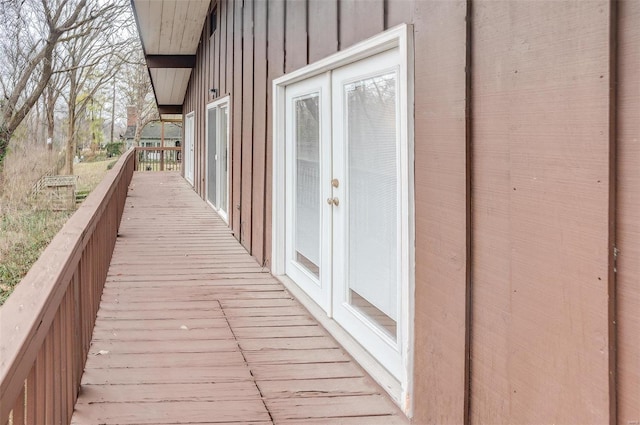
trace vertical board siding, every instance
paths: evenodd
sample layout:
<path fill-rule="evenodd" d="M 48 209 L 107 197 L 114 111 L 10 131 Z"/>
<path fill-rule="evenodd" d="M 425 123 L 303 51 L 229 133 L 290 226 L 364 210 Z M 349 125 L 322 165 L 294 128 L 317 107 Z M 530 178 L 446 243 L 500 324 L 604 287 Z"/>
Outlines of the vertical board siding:
<path fill-rule="evenodd" d="M 264 240 L 265 222 L 265 179 L 266 143 L 267 73 L 267 1 L 256 1 L 254 5 L 254 54 L 253 119 L 253 155 L 252 214 L 252 244 L 252 254 L 260 264 L 264 264 L 265 252 Z"/>
<path fill-rule="evenodd" d="M 232 97 L 232 177 L 230 190 L 232 194 L 232 202 L 229 207 L 231 210 L 230 215 L 232 218 L 232 228 L 235 235 L 236 239 L 240 240 L 241 236 L 241 192 L 242 184 L 241 180 L 242 174 L 242 134 L 243 90 L 243 27 L 242 23 L 243 17 L 242 1 L 233 1 L 234 15 L 234 28 L 233 32 L 234 46 L 232 51 L 234 75 Z"/>
<path fill-rule="evenodd" d="M 194 183 L 196 192 L 201 196 L 204 196 L 203 183 L 204 173 L 202 169 L 202 165 L 205 158 L 203 147 L 206 121 L 205 120 L 204 106 L 206 98 L 204 77 L 206 73 L 205 59 L 203 52 L 203 43 L 201 40 L 197 50 L 197 63 L 196 67 L 197 73 L 196 77 L 197 85 L 197 91 L 195 95 L 195 106 L 194 131 L 195 135 L 194 140 Z M 207 31 L 203 29 L 202 35 Z"/>
<path fill-rule="evenodd" d="M 272 80 L 401 23 L 413 23 L 415 43 L 415 175 L 416 259 L 413 393 L 414 423 L 460 424 L 468 418 L 470 423 L 607 423 L 616 403 L 609 395 L 609 264 L 610 182 L 609 95 L 611 52 L 609 0 L 537 2 L 370 0 L 219 0 L 217 34 L 210 39 L 206 25 L 185 100 L 185 114 L 195 110 L 195 190 L 204 198 L 206 102 L 213 100 L 207 89 L 217 85 L 218 96 L 231 95 L 231 153 L 229 220 L 235 235 L 259 263 L 270 265 L 272 205 Z M 640 265 L 640 150 L 638 141 L 640 108 L 640 2 L 626 0 L 619 2 L 618 199 L 616 236 L 619 249 L 617 287 L 619 424 L 639 420 L 640 376 Z M 466 24 L 469 4 L 473 14 L 470 27 Z M 471 94 L 471 115 L 464 110 Z M 471 347 L 465 337 L 471 329 Z"/>
<path fill-rule="evenodd" d="M 411 24 L 414 20 L 414 10 L 415 6 L 413 0 L 385 0 L 385 29 L 391 28 L 397 25 L 404 23 Z"/>
<path fill-rule="evenodd" d="M 356 43 L 384 31 L 384 0 L 341 0 L 339 4 L 339 49 L 342 50 Z"/>
<path fill-rule="evenodd" d="M 309 63 L 312 63 L 338 51 L 338 0 L 308 0 L 308 53 Z"/>
<path fill-rule="evenodd" d="M 509 75 L 491 75 L 496 58 L 509 50 L 509 39 L 502 35 L 507 28 L 508 9 L 500 12 L 490 10 L 491 2 L 481 3 L 473 3 L 472 32 L 472 130 L 473 161 L 472 174 L 473 223 L 472 270 L 472 306 L 473 314 L 471 322 L 472 339 L 471 354 L 471 424 L 479 424 L 490 421 L 496 424 L 510 424 L 510 391 L 507 367 L 509 348 L 508 328 L 511 317 L 510 297 L 509 202 L 509 158 L 508 147 L 505 142 L 510 124 L 508 118 L 510 104 L 504 81 Z M 475 54 L 488 48 L 497 52 L 493 55 Z M 501 140 L 500 144 L 491 141 Z"/>
<path fill-rule="evenodd" d="M 227 94 L 227 62 L 226 58 L 227 44 L 227 0 L 220 0 L 218 4 L 219 24 L 218 33 L 219 31 L 219 53 L 217 58 L 220 76 L 219 91 L 220 96 Z"/>
<path fill-rule="evenodd" d="M 617 371 L 618 383 L 618 424 L 625 425 L 640 422 L 640 71 L 640 2 L 633 0 L 626 0 L 618 3 L 619 26 L 618 31 L 618 126 L 617 131 L 618 153 L 617 227 L 616 232 L 618 253 L 617 270 L 617 301 L 618 351 L 617 355 L 618 367 Z"/>
<path fill-rule="evenodd" d="M 212 87 L 217 89 L 217 93 L 216 96 L 220 96 L 223 94 L 220 88 L 221 83 L 220 68 L 221 70 L 220 57 L 220 42 L 222 29 L 221 28 L 221 6 L 219 1 L 216 6 L 216 30 L 213 36 L 213 49 L 211 49 L 212 55 L 210 62 L 214 73 L 213 78 L 213 83 Z"/>
<path fill-rule="evenodd" d="M 243 15 L 243 46 L 242 101 L 242 139 L 241 190 L 240 241 L 250 254 L 252 250 L 252 201 L 253 179 L 252 175 L 253 169 L 253 110 L 254 100 L 253 86 L 254 82 L 253 37 L 253 16 L 254 0 L 244 0 Z"/>
<path fill-rule="evenodd" d="M 266 157 L 265 212 L 265 264 L 270 265 L 271 260 L 272 228 L 272 182 L 273 146 L 273 115 L 272 102 L 273 98 L 272 81 L 284 74 L 284 53 L 285 33 L 284 29 L 285 17 L 285 2 L 271 2 L 268 2 L 268 13 L 267 32 L 268 36 L 267 51 L 267 60 L 268 64 L 267 77 L 267 136 Z"/>
<path fill-rule="evenodd" d="M 477 1 L 473 5 L 473 177 L 473 301 L 471 363 L 471 422 L 476 423 L 609 423 L 609 389 L 608 293 L 609 183 L 609 41 L 610 19 L 608 1 L 516 2 Z"/>
<path fill-rule="evenodd" d="M 300 68 L 307 64 L 307 2 L 299 0 L 286 0 L 285 7 L 285 11 L 286 15 L 285 20 L 285 72 L 290 72 Z"/>
<path fill-rule="evenodd" d="M 466 0 L 441 2 L 416 2 L 415 19 L 415 196 L 416 240 L 414 360 L 414 423 L 437 424 L 462 424 L 464 420 L 465 371 L 466 253 L 466 134 L 465 111 L 466 82 L 465 77 L 466 55 Z"/>

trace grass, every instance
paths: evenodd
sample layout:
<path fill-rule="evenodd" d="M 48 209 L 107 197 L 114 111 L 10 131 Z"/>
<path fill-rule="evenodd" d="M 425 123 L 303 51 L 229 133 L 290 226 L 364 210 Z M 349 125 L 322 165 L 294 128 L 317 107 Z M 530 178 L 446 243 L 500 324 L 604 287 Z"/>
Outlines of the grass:
<path fill-rule="evenodd" d="M 5 181 L 13 184 L 7 184 L 0 195 L 0 306 L 3 304 L 49 243 L 74 211 L 51 211 L 40 207 L 29 197 L 31 186 L 38 176 L 46 170 L 49 164 L 45 159 L 34 166 L 34 158 L 38 155 L 32 149 L 27 156 L 19 152 L 7 158 L 5 170 Z M 110 160 L 75 164 L 73 173 L 79 176 L 77 191 L 89 192 L 97 186 L 107 173 L 108 167 L 115 160 Z"/>
<path fill-rule="evenodd" d="M 58 212 L 32 209 L 3 215 L 0 224 L 0 233 L 5 240 L 0 250 L 0 306 L 4 303 L 15 287 L 25 275 L 38 258 L 40 254 L 53 238 L 70 216 L 72 212 L 64 211 Z"/>
<path fill-rule="evenodd" d="M 82 191 L 92 190 L 101 182 L 108 170 L 110 165 L 114 166 L 111 164 L 116 162 L 112 159 L 93 162 L 86 162 L 74 164 L 74 174 L 79 176 L 77 190 Z"/>

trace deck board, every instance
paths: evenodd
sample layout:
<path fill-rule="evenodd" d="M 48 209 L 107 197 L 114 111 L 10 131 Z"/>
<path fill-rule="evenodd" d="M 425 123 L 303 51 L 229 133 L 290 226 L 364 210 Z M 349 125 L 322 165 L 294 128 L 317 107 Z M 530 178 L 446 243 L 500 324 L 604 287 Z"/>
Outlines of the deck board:
<path fill-rule="evenodd" d="M 409 422 L 386 395 L 289 293 L 240 246 L 225 223 L 195 194 L 180 176 L 170 173 L 135 173 L 103 295 L 79 397 L 72 420 L 72 424 L 175 424 L 179 423 L 242 424 L 305 423 L 314 424 L 400 424 Z"/>

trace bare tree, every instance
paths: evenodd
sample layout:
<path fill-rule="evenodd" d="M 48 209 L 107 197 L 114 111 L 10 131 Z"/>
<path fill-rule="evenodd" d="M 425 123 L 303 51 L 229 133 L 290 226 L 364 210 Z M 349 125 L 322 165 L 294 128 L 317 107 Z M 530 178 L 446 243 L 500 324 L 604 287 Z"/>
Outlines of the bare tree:
<path fill-rule="evenodd" d="M 0 6 L 0 17 L 6 29 L 0 41 L 0 53 L 5 58 L 0 69 L 0 87 L 2 98 L 0 102 L 0 167 L 4 159 L 9 141 L 17 128 L 37 101 L 47 85 L 53 72 L 52 59 L 59 43 L 69 37 L 70 32 L 94 19 L 96 12 L 102 8 L 96 0 L 89 4 L 89 0 L 24 0 L 12 2 L 3 2 Z"/>
<path fill-rule="evenodd" d="M 103 8 L 92 20 L 84 19 L 85 24 L 77 28 L 72 32 L 73 36 L 62 44 L 62 54 L 64 58 L 67 81 L 67 90 L 62 94 L 66 101 L 68 114 L 65 169 L 68 174 L 73 174 L 73 162 L 77 145 L 77 118 L 85 112 L 90 102 L 94 102 L 96 94 L 112 80 L 126 61 L 135 45 L 131 38 L 123 37 L 122 30 L 131 23 L 128 6 L 124 1 L 112 3 Z"/>
<path fill-rule="evenodd" d="M 55 73 L 50 79 L 50 80 L 42 94 L 46 118 L 47 134 L 47 138 L 51 143 L 48 144 L 48 149 L 52 151 L 55 132 L 55 109 L 63 89 L 67 82 L 66 75 L 62 73 Z"/>
<path fill-rule="evenodd" d="M 141 47 L 136 56 L 136 60 L 129 63 L 122 69 L 121 78 L 122 83 L 120 87 L 126 107 L 133 107 L 136 117 L 135 130 L 133 142 L 134 146 L 138 146 L 140 141 L 142 130 L 148 123 L 158 120 L 159 116 L 153 95 L 152 86 L 142 53 Z"/>

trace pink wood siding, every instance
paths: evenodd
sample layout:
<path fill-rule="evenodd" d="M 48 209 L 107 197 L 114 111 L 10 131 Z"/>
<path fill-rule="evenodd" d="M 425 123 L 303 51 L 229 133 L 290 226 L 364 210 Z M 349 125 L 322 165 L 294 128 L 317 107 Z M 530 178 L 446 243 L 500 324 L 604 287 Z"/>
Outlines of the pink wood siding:
<path fill-rule="evenodd" d="M 618 36 L 618 90 L 617 131 L 618 151 L 617 224 L 616 235 L 619 252 L 617 266 L 617 286 L 618 366 L 617 370 L 618 410 L 618 423 L 625 425 L 640 421 L 640 2 L 630 0 L 620 2 L 618 12 L 619 19 Z"/>
<path fill-rule="evenodd" d="M 204 197 L 204 126 L 206 104 L 214 100 L 208 88 L 219 88 L 218 96 L 231 95 L 232 141 L 230 224 L 235 236 L 260 265 L 271 266 L 272 80 L 401 23 L 412 23 L 415 37 L 415 174 L 416 258 L 413 399 L 415 423 L 617 423 L 625 425 L 640 420 L 640 229 L 640 143 L 640 5 L 635 0 L 618 1 L 617 14 L 610 0 L 499 1 L 291 0 L 218 0 L 218 31 L 209 39 L 207 22 L 185 102 L 185 113 L 196 110 L 195 190 Z M 617 276 L 613 268 L 613 243 L 619 248 Z"/>
<path fill-rule="evenodd" d="M 472 74 L 473 163 L 472 180 L 473 223 L 472 268 L 471 421 L 475 423 L 603 423 L 609 422 L 609 264 L 609 166 L 610 140 L 609 5 L 607 1 L 571 2 L 508 2 L 482 1 L 474 3 Z"/>
<path fill-rule="evenodd" d="M 465 391 L 465 368 L 467 264 L 467 193 L 466 134 L 465 111 L 466 86 L 465 73 L 467 41 L 465 18 L 468 10 L 465 1 L 436 2 L 416 2 L 415 23 L 415 186 L 416 242 L 414 404 L 416 423 L 460 424 L 464 422 Z"/>

